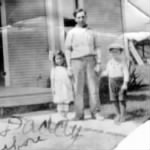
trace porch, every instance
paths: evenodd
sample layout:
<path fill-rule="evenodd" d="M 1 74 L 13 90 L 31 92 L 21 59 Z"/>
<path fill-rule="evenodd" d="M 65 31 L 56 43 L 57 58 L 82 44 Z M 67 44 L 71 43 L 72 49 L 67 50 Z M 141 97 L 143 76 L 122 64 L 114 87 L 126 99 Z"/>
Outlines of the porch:
<path fill-rule="evenodd" d="M 25 105 L 29 105 L 40 104 L 49 103 L 51 100 L 51 95 L 50 88 L 41 88 L 31 87 L 15 88 L 4 88 L 0 87 L 0 116 L 3 116 L 4 110 L 4 108 L 9 107 L 21 106 Z"/>

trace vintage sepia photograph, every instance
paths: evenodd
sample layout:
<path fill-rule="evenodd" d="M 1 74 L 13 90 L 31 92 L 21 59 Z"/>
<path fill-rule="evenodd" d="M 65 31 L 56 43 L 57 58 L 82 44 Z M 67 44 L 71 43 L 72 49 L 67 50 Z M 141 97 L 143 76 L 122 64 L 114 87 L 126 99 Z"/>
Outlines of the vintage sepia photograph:
<path fill-rule="evenodd" d="M 150 150 L 150 0 L 0 0 L 0 150 Z"/>

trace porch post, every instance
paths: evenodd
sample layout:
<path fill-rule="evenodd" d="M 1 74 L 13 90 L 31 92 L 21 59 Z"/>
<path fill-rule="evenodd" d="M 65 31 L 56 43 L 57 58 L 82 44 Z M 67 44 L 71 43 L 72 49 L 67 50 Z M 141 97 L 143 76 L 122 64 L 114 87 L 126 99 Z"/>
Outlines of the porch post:
<path fill-rule="evenodd" d="M 59 37 L 60 41 L 59 39 L 60 43 L 60 49 L 63 50 L 64 50 L 65 35 L 64 21 L 63 8 L 62 9 L 63 5 L 62 0 L 58 0 L 58 15 L 59 19 L 58 22 L 59 26 L 58 24 L 59 28 Z"/>
<path fill-rule="evenodd" d="M 64 28 L 63 15 L 62 6 L 63 8 L 62 1 L 62 0 L 46 0 L 46 10 L 47 18 L 48 34 L 49 51 L 49 59 L 51 62 L 52 58 L 52 57 L 56 50 L 64 50 L 64 34 L 65 36 L 64 31 L 65 33 Z"/>
<path fill-rule="evenodd" d="M 53 54 L 55 51 L 55 27 L 54 18 L 55 20 L 54 15 L 54 5 L 53 7 L 54 3 L 53 0 L 46 0 L 46 17 L 47 21 L 48 37 L 48 41 L 49 55 L 49 59 L 52 63 L 52 58 Z"/>

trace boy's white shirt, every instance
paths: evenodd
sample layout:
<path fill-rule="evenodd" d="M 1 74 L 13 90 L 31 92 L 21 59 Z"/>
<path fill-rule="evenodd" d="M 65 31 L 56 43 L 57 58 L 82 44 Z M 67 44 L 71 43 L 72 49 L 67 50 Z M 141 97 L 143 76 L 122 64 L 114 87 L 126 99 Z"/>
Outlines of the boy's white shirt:
<path fill-rule="evenodd" d="M 109 60 L 106 66 L 106 69 L 102 72 L 102 76 L 107 76 L 111 78 L 123 77 L 124 81 L 122 88 L 125 89 L 127 88 L 127 84 L 129 80 L 129 73 L 127 65 L 125 62 L 118 62 L 114 59 L 113 58 Z"/>

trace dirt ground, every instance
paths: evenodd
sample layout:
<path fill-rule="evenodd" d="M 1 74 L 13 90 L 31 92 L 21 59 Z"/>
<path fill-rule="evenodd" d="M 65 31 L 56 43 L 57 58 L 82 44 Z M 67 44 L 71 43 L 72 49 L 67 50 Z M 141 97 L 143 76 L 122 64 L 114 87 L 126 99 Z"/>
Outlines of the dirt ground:
<path fill-rule="evenodd" d="M 123 125 L 119 126 L 115 126 L 113 123 L 113 117 L 115 116 L 114 112 L 114 108 L 112 107 L 111 103 L 102 103 L 101 108 L 101 114 L 107 119 L 103 122 L 89 121 L 81 122 L 84 128 L 83 129 L 76 141 L 72 145 L 72 141 L 69 139 L 71 138 L 60 136 L 62 137 L 53 136 L 55 135 L 51 134 L 45 137 L 45 133 L 44 136 L 47 140 L 36 144 L 32 144 L 28 147 L 24 147 L 24 150 L 61 150 L 67 150 L 79 150 L 83 149 L 88 150 L 112 150 L 130 133 L 129 131 L 133 130 L 138 126 L 150 118 L 150 87 L 146 87 L 141 89 L 137 91 L 128 92 L 127 101 L 127 114 L 126 118 L 127 122 Z M 49 111 L 48 103 L 43 105 L 29 106 L 28 107 L 24 106 L 25 107 L 9 108 L 5 109 L 5 113 L 4 120 L 8 118 L 13 114 L 22 114 L 24 117 L 24 113 L 25 113 L 29 116 L 34 113 L 38 116 L 42 115 L 42 110 L 46 110 Z M 28 137 L 20 135 L 20 132 L 18 133 L 18 129 L 16 132 L 14 131 L 13 135 L 16 135 L 17 132 L 17 139 L 19 134 L 19 139 L 24 139 L 28 138 Z M 2 144 L 3 139 L 5 144 L 5 140 L 3 137 L 0 144 Z M 73 104 L 71 108 L 73 112 Z M 50 112 L 55 110 L 53 108 Z M 37 112 L 38 110 L 39 114 L 35 112 Z M 1 123 L 3 122 L 2 120 Z"/>

